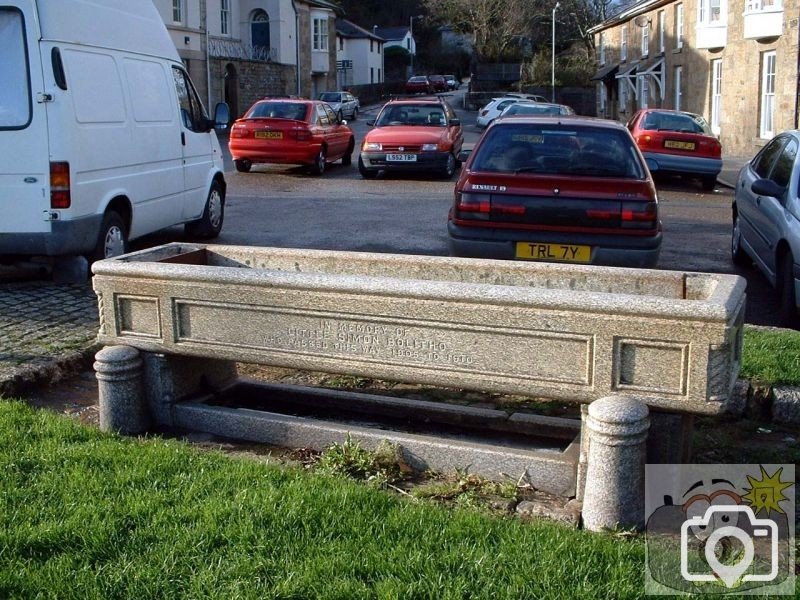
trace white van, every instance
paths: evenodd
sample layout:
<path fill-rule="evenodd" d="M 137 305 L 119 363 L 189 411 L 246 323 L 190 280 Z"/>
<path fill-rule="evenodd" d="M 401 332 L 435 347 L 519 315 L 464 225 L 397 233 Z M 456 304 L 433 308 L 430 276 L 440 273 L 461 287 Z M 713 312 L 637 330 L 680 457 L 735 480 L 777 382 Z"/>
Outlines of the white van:
<path fill-rule="evenodd" d="M 196 237 L 215 237 L 222 228 L 226 188 L 221 151 L 214 129 L 228 126 L 228 106 L 218 104 L 214 122 L 210 121 L 152 0 L 0 0 L 0 259 L 16 257 L 85 255 L 91 260 L 124 254 L 129 240 L 181 222 Z"/>

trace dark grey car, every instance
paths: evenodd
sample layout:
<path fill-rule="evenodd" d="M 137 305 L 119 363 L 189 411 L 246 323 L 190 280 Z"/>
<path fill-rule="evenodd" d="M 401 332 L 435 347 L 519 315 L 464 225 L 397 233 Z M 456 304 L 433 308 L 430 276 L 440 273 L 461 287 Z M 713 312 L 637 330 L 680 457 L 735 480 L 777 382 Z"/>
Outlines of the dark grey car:
<path fill-rule="evenodd" d="M 798 150 L 800 146 L 800 131 L 794 130 L 777 135 L 741 170 L 737 181 L 732 211 L 733 226 L 732 230 L 731 251 L 734 263 L 742 265 L 753 261 L 776 289 L 780 299 L 780 318 L 784 326 L 798 327 L 798 284 L 800 280 L 800 214 Z"/>

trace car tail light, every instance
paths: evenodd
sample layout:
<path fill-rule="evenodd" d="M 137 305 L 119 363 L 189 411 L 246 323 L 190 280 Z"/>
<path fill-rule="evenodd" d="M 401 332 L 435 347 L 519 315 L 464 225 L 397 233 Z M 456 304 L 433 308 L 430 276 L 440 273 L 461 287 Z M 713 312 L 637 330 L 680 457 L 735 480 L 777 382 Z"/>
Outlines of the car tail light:
<path fill-rule="evenodd" d="M 51 188 L 50 198 L 51 208 L 56 209 L 65 209 L 70 207 L 71 203 L 70 183 L 69 162 L 50 162 L 50 190 Z"/>
<path fill-rule="evenodd" d="M 239 124 L 234 123 L 231 129 L 230 137 L 237 138 L 243 138 L 247 136 L 248 131 L 246 126 Z"/>
<path fill-rule="evenodd" d="M 457 192 L 455 201 L 456 215 L 459 218 L 478 220 L 489 220 L 491 209 L 491 196 L 487 194 L 474 194 Z"/>
<path fill-rule="evenodd" d="M 306 128 L 297 128 L 289 131 L 289 136 L 298 140 L 299 141 L 307 141 L 312 139 L 312 135 L 310 130 Z"/>
<path fill-rule="evenodd" d="M 623 202 L 621 208 L 621 227 L 627 229 L 653 229 L 657 228 L 658 220 L 658 207 L 656 201 L 650 202 Z"/>
<path fill-rule="evenodd" d="M 658 143 L 657 139 L 653 136 L 649 134 L 639 134 L 635 139 L 636 142 L 640 149 L 654 148 L 658 148 Z"/>

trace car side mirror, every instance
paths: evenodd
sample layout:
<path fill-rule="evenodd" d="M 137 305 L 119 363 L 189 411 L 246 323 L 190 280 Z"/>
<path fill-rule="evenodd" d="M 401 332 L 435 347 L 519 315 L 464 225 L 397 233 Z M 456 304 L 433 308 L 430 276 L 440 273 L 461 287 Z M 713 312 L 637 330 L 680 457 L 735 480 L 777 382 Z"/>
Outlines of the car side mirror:
<path fill-rule="evenodd" d="M 471 154 L 472 150 L 470 149 L 468 150 L 463 150 L 458 154 L 457 158 L 459 162 L 466 162 L 467 160 Z"/>
<path fill-rule="evenodd" d="M 449 124 L 452 126 L 460 126 L 461 124 L 461 122 L 459 118 L 452 118 L 449 120 Z"/>
<path fill-rule="evenodd" d="M 216 130 L 223 131 L 227 129 L 230 118 L 230 112 L 228 104 L 223 102 L 216 103 L 214 121 L 212 128 Z"/>
<path fill-rule="evenodd" d="M 771 197 L 780 198 L 784 196 L 786 188 L 777 184 L 773 181 L 769 179 L 758 179 L 751 184 L 751 189 L 754 194 Z"/>
<path fill-rule="evenodd" d="M 375 120 L 370 120 L 366 122 L 367 125 L 371 127 L 375 125 Z"/>

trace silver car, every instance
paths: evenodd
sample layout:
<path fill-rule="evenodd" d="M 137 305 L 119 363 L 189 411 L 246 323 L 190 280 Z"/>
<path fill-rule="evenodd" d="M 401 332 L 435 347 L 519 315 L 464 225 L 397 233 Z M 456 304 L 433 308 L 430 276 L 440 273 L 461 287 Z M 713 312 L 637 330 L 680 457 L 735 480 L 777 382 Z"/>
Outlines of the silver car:
<path fill-rule="evenodd" d="M 739 172 L 732 209 L 733 225 L 731 243 L 732 260 L 738 265 L 746 265 L 752 260 L 777 290 L 780 301 L 780 319 L 783 326 L 796 327 L 800 324 L 798 317 L 798 286 L 800 282 L 800 197 L 798 150 L 800 143 L 800 130 L 783 132 L 774 138 Z"/>
<path fill-rule="evenodd" d="M 343 91 L 337 91 L 333 92 L 323 92 L 318 99 L 330 105 L 330 106 L 340 119 L 347 119 L 356 120 L 360 107 L 359 100 L 349 92 Z"/>

